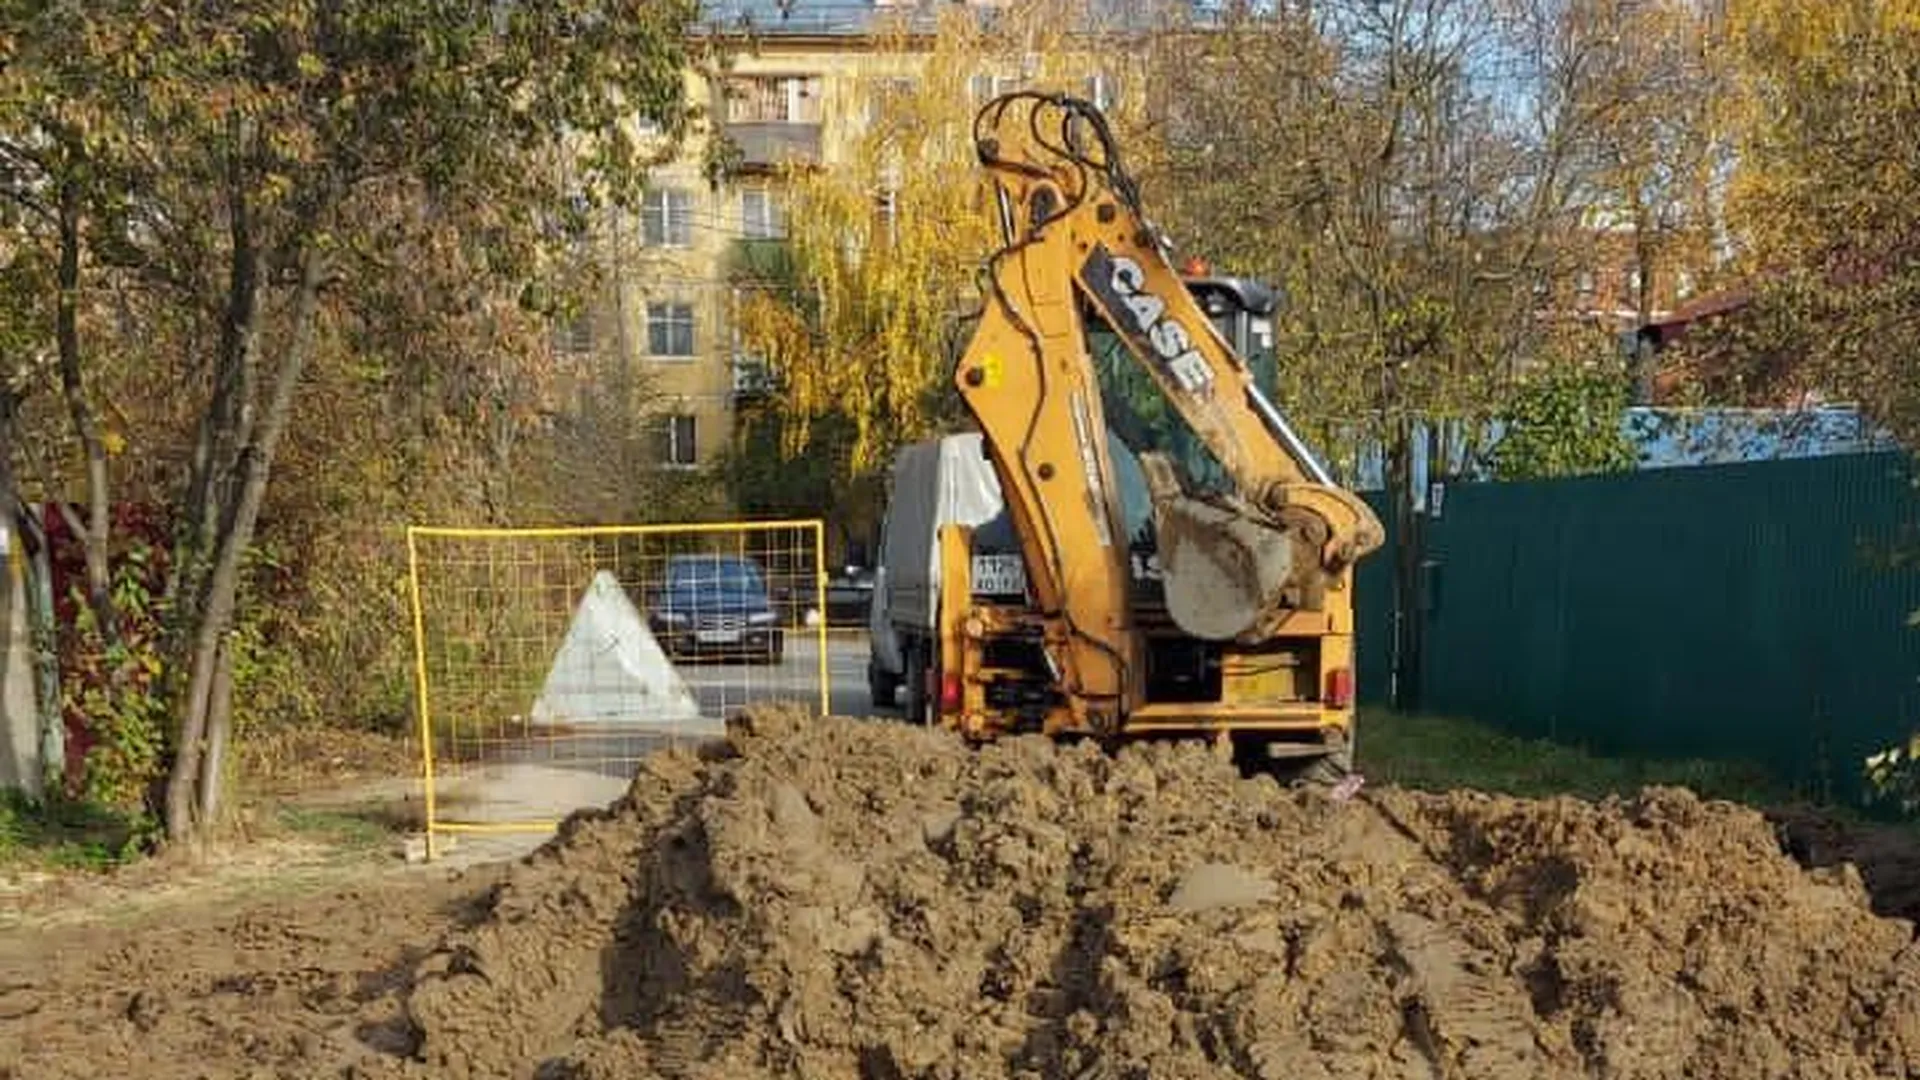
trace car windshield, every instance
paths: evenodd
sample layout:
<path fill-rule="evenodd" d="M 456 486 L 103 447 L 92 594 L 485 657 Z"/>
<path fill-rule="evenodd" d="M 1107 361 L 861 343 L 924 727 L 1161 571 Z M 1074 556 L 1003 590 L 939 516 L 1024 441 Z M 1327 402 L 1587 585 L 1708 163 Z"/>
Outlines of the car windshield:
<path fill-rule="evenodd" d="M 764 593 L 764 585 L 756 567 L 747 560 L 725 557 L 697 557 L 677 557 L 670 561 L 668 568 L 668 586 L 675 589 L 696 590 L 709 590 L 743 593 Z"/>

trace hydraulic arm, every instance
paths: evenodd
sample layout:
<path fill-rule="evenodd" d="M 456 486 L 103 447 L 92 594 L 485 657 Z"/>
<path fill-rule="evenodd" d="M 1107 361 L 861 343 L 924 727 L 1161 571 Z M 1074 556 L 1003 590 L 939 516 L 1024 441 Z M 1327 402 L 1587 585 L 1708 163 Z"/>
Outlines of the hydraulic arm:
<path fill-rule="evenodd" d="M 980 161 L 991 176 L 1005 245 L 986 263 L 987 305 L 954 377 L 981 429 L 1025 556 L 1032 597 L 1046 625 L 1046 651 L 1079 726 L 1112 733 L 1143 698 L 1142 644 L 1129 603 L 1129 565 L 1098 377 L 1087 347 L 1088 317 L 1112 328 L 1170 408 L 1212 454 L 1231 481 L 1230 491 L 1193 491 L 1175 462 L 1160 452 L 1139 454 L 1149 487 L 1167 612 L 1182 631 L 1199 639 L 1250 644 L 1269 639 L 1298 613 L 1320 611 L 1329 591 L 1343 588 L 1353 562 L 1380 546 L 1384 533 L 1367 504 L 1334 483 L 1190 294 L 1168 258 L 1168 245 L 1143 212 L 1104 117 L 1089 103 L 1063 95 L 1019 91 L 990 101 L 976 116 L 974 135 Z"/>

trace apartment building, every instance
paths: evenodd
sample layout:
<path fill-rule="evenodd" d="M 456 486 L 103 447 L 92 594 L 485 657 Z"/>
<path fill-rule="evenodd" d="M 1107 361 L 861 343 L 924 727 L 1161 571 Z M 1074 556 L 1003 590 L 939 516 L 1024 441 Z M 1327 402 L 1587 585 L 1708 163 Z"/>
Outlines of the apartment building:
<path fill-rule="evenodd" d="M 579 373 L 621 372 L 655 432 L 659 467 L 692 470 L 708 463 L 729 444 L 737 410 L 775 389 L 765 365 L 740 347 L 730 315 L 740 296 L 727 271 L 741 244 L 778 242 L 787 228 L 779 177 L 788 162 L 831 169 L 860 119 L 853 88 L 863 77 L 910 77 L 924 59 L 928 38 L 884 37 L 876 32 L 887 16 L 906 14 L 917 26 L 932 27 L 932 7 L 905 5 L 899 0 L 711 0 L 702 29 L 750 45 L 734 52 L 722 84 L 689 72 L 689 93 L 709 109 L 709 125 L 727 136 L 739 155 L 725 181 L 710 182 L 703 166 L 709 135 L 695 134 L 672 163 L 654 170 L 638 218 L 611 223 L 605 240 L 616 279 L 592 313 L 556 330 L 555 346 Z M 1017 74 L 984 72 L 973 81 L 975 95 L 989 96 L 1019 81 Z M 1096 74 L 1088 77 L 1088 91 L 1105 98 L 1109 84 Z M 1000 7 L 1005 0 L 938 0 L 979 8 Z"/>

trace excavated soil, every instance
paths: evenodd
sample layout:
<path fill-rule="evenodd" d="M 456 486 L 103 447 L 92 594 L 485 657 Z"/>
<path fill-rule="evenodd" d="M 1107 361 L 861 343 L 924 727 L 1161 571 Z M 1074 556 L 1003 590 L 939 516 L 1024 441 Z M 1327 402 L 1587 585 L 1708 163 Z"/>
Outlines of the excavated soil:
<path fill-rule="evenodd" d="M 1608 803 L 1368 790 L 1348 800 L 1246 778 L 1198 746 L 1139 746 L 1116 754 L 1024 738 L 969 752 L 945 735 L 900 725 L 760 712 L 736 724 L 724 749 L 663 754 L 644 765 L 627 797 L 604 812 L 578 815 L 476 907 L 404 946 L 323 936 L 310 967 L 260 975 L 217 1014 L 202 982 L 152 972 L 162 958 L 135 953 L 119 959 L 128 986 L 90 1009 L 87 1038 L 60 1039 L 51 1011 L 31 1019 L 66 1057 L 24 1056 L 18 1075 L 194 1075 L 602 1078 L 1094 1078 L 1573 1077 L 1820 1078 L 1920 1076 L 1920 953 L 1909 921 L 1877 915 L 1851 863 L 1807 870 L 1784 850 L 1779 829 L 1758 813 L 1666 789 Z M 78 986 L 42 1002 L 87 1005 Z M 248 933 L 286 935 L 281 927 L 247 922 Z"/>
<path fill-rule="evenodd" d="M 577 819 L 505 887 L 490 918 L 427 961 L 407 1005 L 420 1040 L 411 1058 L 367 1074 L 461 1077 L 1210 1077 L 1886 1077 L 1920 1072 L 1920 956 L 1910 922 L 1875 916 L 1853 869 L 1803 870 L 1760 814 L 1665 789 L 1609 804 L 1383 791 L 1344 801 L 1245 777 L 1199 747 L 1143 746 L 1117 754 L 1019 739 L 969 754 L 944 735 L 905 727 L 760 713 L 734 731 L 729 755 L 658 757 L 609 815 Z"/>
<path fill-rule="evenodd" d="M 128 918 L 124 908 L 104 911 L 110 920 L 54 926 L 15 926 L 0 931 L 0 1080 L 189 1080 L 339 1077 L 355 1061 L 408 1053 L 416 1043 L 405 1000 L 417 967 L 446 935 L 487 917 L 501 869 L 481 868 L 461 873 L 402 869 L 353 875 L 352 883 L 319 889 L 289 885 L 266 896 L 218 897 L 196 891 Z"/>

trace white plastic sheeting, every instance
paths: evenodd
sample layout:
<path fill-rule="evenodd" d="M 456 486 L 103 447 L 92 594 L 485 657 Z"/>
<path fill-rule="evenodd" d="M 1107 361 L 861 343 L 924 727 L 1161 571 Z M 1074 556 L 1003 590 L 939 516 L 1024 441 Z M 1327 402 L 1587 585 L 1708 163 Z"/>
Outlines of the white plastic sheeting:
<path fill-rule="evenodd" d="M 896 625 L 928 630 L 932 628 L 939 587 L 937 529 L 948 522 L 977 527 L 1000 514 L 1004 505 L 996 473 L 983 454 L 982 436 L 966 432 L 904 446 L 895 459 L 870 626 L 873 656 L 883 669 L 899 673 L 902 663 L 893 629 Z"/>
<path fill-rule="evenodd" d="M 532 711 L 531 720 L 535 727 L 670 727 L 679 732 L 707 728 L 712 735 L 722 734 L 723 724 L 718 718 L 704 718 L 694 695 L 649 630 L 643 617 L 612 574 L 604 570 L 598 572 L 580 601 Z"/>

